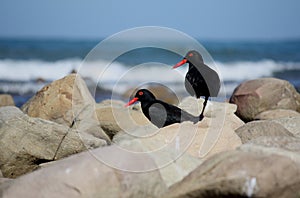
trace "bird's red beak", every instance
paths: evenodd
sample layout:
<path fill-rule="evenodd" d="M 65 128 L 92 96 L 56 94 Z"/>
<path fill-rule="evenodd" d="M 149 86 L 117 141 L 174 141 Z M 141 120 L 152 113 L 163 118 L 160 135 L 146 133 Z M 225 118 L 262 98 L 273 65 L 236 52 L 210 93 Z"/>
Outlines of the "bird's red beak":
<path fill-rule="evenodd" d="M 126 107 L 127 107 L 133 104 L 137 101 L 138 101 L 138 98 L 136 97 L 134 98 L 128 102 L 125 106 Z"/>
<path fill-rule="evenodd" d="M 173 70 L 174 69 L 181 66 L 187 62 L 187 59 L 183 58 L 185 59 L 183 59 L 175 65 L 173 66 Z"/>

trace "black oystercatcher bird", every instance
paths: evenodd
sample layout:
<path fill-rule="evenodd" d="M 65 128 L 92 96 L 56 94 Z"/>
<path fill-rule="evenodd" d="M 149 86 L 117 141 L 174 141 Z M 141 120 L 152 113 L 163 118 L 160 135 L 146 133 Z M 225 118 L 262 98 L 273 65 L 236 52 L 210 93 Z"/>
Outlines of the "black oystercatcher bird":
<path fill-rule="evenodd" d="M 200 53 L 194 50 L 190 50 L 186 55 L 180 62 L 176 64 L 173 68 L 176 68 L 181 66 L 186 63 L 187 63 L 189 64 L 189 68 L 185 78 L 185 87 L 188 93 L 193 96 L 196 96 L 196 98 L 200 98 L 201 96 L 205 96 L 205 100 L 203 104 L 203 108 L 199 117 L 200 120 L 202 120 L 204 116 L 203 116 L 205 108 L 207 104 L 207 101 L 209 97 L 215 97 L 218 95 L 220 87 L 220 80 L 218 75 L 217 72 L 212 69 L 206 65 L 205 65 L 202 57 Z"/>
<path fill-rule="evenodd" d="M 162 101 L 156 99 L 155 97 L 149 90 L 145 89 L 139 89 L 136 94 L 134 98 L 127 103 L 126 106 L 129 106 L 138 101 L 140 101 L 143 114 L 147 117 L 149 121 L 150 121 L 159 128 L 170 125 L 174 123 L 180 123 L 186 121 L 190 121 L 194 123 L 196 123 L 200 120 L 198 116 L 194 116 L 183 110 L 177 107 Z"/>

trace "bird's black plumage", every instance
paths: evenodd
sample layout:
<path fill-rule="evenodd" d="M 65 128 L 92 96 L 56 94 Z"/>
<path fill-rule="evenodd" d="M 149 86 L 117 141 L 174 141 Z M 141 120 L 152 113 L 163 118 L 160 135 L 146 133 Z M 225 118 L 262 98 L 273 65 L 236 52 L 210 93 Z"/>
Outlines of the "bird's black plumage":
<path fill-rule="evenodd" d="M 186 121 L 190 121 L 194 123 L 196 123 L 200 120 L 198 116 L 194 116 L 183 110 L 177 107 L 157 99 L 155 97 L 149 90 L 145 89 L 141 89 L 139 90 L 138 90 L 134 97 L 131 101 L 127 103 L 127 107 L 137 101 L 140 101 L 143 114 L 147 117 L 149 121 L 150 121 L 159 128 L 175 123 L 180 123 Z"/>
<path fill-rule="evenodd" d="M 218 75 L 217 72 L 210 68 L 209 66 L 205 65 L 202 57 L 201 54 L 194 50 L 188 52 L 181 62 L 178 63 L 172 68 L 176 68 L 186 63 L 190 64 L 189 65 L 189 68 L 185 78 L 185 87 L 187 91 L 190 95 L 197 97 L 195 98 L 199 98 L 202 96 L 206 97 L 205 98 L 202 111 L 200 115 L 200 121 L 203 117 L 203 114 L 209 97 L 215 97 L 218 95 L 220 88 L 220 80 Z"/>

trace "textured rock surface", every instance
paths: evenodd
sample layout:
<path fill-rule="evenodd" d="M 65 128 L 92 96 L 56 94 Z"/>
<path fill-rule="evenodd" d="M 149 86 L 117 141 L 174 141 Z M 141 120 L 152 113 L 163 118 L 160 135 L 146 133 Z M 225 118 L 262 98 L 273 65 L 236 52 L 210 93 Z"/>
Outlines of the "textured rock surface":
<path fill-rule="evenodd" d="M 104 159 L 117 159 L 121 162 L 124 169 L 136 167 L 137 168 L 145 166 L 156 166 L 150 157 L 146 154 L 138 160 L 134 160 L 129 152 L 127 155 L 120 156 L 119 150 L 116 146 L 111 146 L 87 152 L 81 153 L 59 161 L 44 168 L 18 178 L 9 184 L 9 187 L 3 190 L 3 197 L 50 197 L 105 197 L 109 198 L 122 197 L 137 197 L 144 198 L 159 197 L 162 193 L 166 192 L 166 186 L 157 170 L 142 173 L 117 170 L 110 166 L 107 160 L 105 164 L 101 161 Z"/>
<path fill-rule="evenodd" d="M 265 111 L 255 116 L 254 120 L 268 120 L 281 118 L 290 117 L 296 117 L 300 116 L 300 113 L 297 112 L 293 110 L 279 109 L 274 109 L 276 110 L 271 110 Z"/>
<path fill-rule="evenodd" d="M 13 99 L 11 95 L 7 94 L 0 94 L 0 107 L 7 106 L 15 106 L 14 100 Z"/>
<path fill-rule="evenodd" d="M 238 148 L 240 150 L 255 153 L 261 154 L 262 153 L 266 155 L 276 154 L 277 155 L 281 155 L 290 159 L 298 163 L 300 163 L 300 139 L 298 138 L 291 137 L 285 136 L 275 136 L 269 137 L 263 136 L 265 137 L 260 137 L 253 140 L 245 144 Z"/>
<path fill-rule="evenodd" d="M 243 125 L 244 123 L 241 119 L 236 116 L 235 113 L 237 110 L 237 106 L 234 104 L 232 104 L 224 102 L 220 102 L 208 101 L 204 114 L 205 117 L 213 120 L 217 120 L 218 124 L 225 123 L 231 126 L 231 128 L 235 129 Z M 193 97 L 185 97 L 179 105 L 179 107 L 189 112 L 194 115 L 200 115 L 200 113 L 202 109 L 204 100 L 202 98 L 198 99 L 196 99 Z"/>
<path fill-rule="evenodd" d="M 210 156 L 216 153 L 227 150 L 231 150 L 241 145 L 241 141 L 234 131 L 235 129 L 244 124 L 234 113 L 236 106 L 231 104 L 226 103 L 210 102 L 207 110 L 205 114 L 205 118 L 200 122 L 194 125 L 190 122 L 178 123 L 159 129 L 154 126 L 155 125 L 150 124 L 146 126 L 139 126 L 130 130 L 117 134 L 113 140 L 116 142 L 120 142 L 124 140 L 129 140 L 137 138 L 142 138 L 143 144 L 146 145 L 153 150 L 167 146 L 179 153 L 185 151 L 192 156 L 205 159 Z M 188 97 L 180 104 L 182 108 L 196 115 L 197 111 L 201 111 L 198 108 L 198 103 L 202 105 L 202 100 L 198 101 L 191 97 Z"/>
<path fill-rule="evenodd" d="M 143 156 L 145 153 L 151 157 L 155 163 L 155 167 L 150 164 L 138 170 L 142 172 L 145 171 L 153 170 L 157 169 L 160 173 L 164 182 L 168 187 L 177 182 L 181 180 L 193 170 L 200 164 L 203 163 L 201 159 L 191 156 L 183 150 L 179 150 L 178 148 L 174 147 L 174 144 L 165 142 L 165 144 L 160 143 L 160 144 L 153 141 L 148 141 L 143 138 L 136 138 L 128 141 L 124 140 L 116 143 L 121 150 L 126 152 L 131 152 L 138 156 Z M 147 127 L 149 129 L 151 128 Z"/>
<path fill-rule="evenodd" d="M 268 110 L 279 109 L 288 109 L 300 112 L 300 95 L 290 83 L 284 80 L 277 79 L 273 78 L 262 78 L 259 79 L 247 81 L 239 85 L 234 91 L 230 99 L 230 102 L 235 104 L 238 106 L 236 114 L 242 119 L 246 121 L 254 120 L 257 115 L 263 112 Z"/>
<path fill-rule="evenodd" d="M 272 121 L 280 124 L 296 136 L 299 137 L 300 137 L 300 117 L 289 117 L 287 118 L 281 118 L 272 120 Z"/>
<path fill-rule="evenodd" d="M 227 197 L 298 197 L 300 192 L 300 168 L 299 163 L 287 157 L 279 155 L 273 154 L 256 153 L 241 151 L 232 151 L 219 154 L 209 159 L 192 172 L 180 182 L 173 185 L 163 197 L 167 197 L 171 198 L 178 197 Z"/>
<path fill-rule="evenodd" d="M 114 135 L 121 131 L 128 131 L 142 125 L 142 126 L 151 124 L 141 111 L 135 110 L 131 108 L 126 108 L 124 103 L 120 101 L 107 100 L 100 103 L 96 105 L 96 109 L 97 117 L 100 123 L 101 128 L 112 138 Z"/>
<path fill-rule="evenodd" d="M 295 136 L 284 127 L 280 124 L 275 122 L 269 121 L 253 121 L 247 123 L 239 128 L 235 130 L 236 134 L 241 138 L 243 144 L 251 140 L 261 136 L 291 136 L 291 137 Z"/>
<path fill-rule="evenodd" d="M 31 118 L 15 107 L 0 107 L 0 168 L 4 176 L 13 178 L 36 169 L 40 163 L 62 158 L 72 154 L 80 152 L 89 148 L 95 148 L 101 146 L 105 146 L 106 142 L 91 135 L 83 133 L 79 135 L 76 130 L 71 129 L 68 127 L 49 121 L 44 120 L 37 118 Z"/>
<path fill-rule="evenodd" d="M 67 126 L 71 126 L 76 120 L 75 127 L 79 132 L 88 133 L 100 138 L 104 139 L 108 142 L 110 142 L 109 138 L 101 128 L 99 125 L 95 111 L 95 102 L 82 78 L 76 74 L 71 74 L 59 80 L 57 80 L 48 85 L 44 87 L 32 98 L 26 103 L 22 106 L 22 110 L 30 116 L 33 117 L 37 117 L 55 122 Z"/>

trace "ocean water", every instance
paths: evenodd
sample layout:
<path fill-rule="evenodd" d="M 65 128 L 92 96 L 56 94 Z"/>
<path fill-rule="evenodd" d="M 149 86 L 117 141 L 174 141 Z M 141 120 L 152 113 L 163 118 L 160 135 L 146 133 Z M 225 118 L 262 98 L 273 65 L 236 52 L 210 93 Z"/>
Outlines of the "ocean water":
<path fill-rule="evenodd" d="M 16 105 L 21 106 L 40 89 L 49 82 L 62 78 L 74 69 L 85 79 L 97 102 L 105 99 L 114 98 L 126 100 L 122 95 L 125 91 L 129 89 L 156 83 L 166 86 L 176 93 L 183 96 L 187 95 L 184 86 L 184 77 L 187 70 L 187 66 L 175 70 L 171 67 L 183 58 L 179 55 L 168 50 L 151 47 L 133 49 L 111 59 L 111 54 L 118 54 L 119 50 L 137 41 L 126 41 L 118 42 L 100 49 L 98 58 L 85 59 L 89 53 L 101 40 L 97 40 L 29 39 L 0 39 L 0 93 L 8 93 L 13 95 Z M 223 84 L 222 99 L 229 98 L 236 86 L 243 81 L 263 77 L 274 77 L 290 81 L 299 91 L 300 87 L 300 40 L 276 41 L 206 41 L 199 40 L 215 62 L 206 64 L 211 65 L 218 71 Z M 189 46 L 179 41 L 169 41 L 168 45 L 179 49 L 183 52 L 188 51 Z"/>

